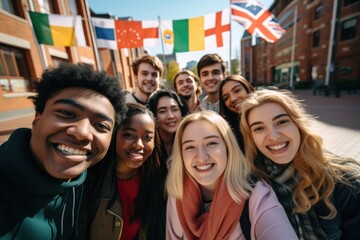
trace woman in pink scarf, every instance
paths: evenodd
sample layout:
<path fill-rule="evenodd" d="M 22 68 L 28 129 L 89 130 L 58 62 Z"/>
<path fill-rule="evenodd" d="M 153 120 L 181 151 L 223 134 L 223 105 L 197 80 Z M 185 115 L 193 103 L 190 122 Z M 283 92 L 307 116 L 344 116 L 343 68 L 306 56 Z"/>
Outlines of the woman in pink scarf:
<path fill-rule="evenodd" d="M 180 124 L 175 137 L 169 172 L 166 182 L 166 188 L 169 196 L 167 206 L 166 239 L 245 239 L 244 232 L 240 223 L 240 219 L 244 208 L 244 203 L 248 200 L 248 210 L 244 211 L 249 215 L 250 223 L 249 230 L 251 239 L 298 239 L 288 219 L 284 210 L 278 201 L 275 194 L 269 185 L 262 181 L 250 181 L 250 169 L 239 147 L 231 129 L 225 120 L 215 112 L 209 111 L 202 111 L 191 114 L 184 118 Z"/>

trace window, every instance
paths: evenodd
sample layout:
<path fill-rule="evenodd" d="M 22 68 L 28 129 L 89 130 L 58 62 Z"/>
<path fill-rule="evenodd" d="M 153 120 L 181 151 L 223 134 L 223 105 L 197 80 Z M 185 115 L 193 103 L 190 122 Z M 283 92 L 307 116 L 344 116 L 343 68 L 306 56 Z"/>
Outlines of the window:
<path fill-rule="evenodd" d="M 70 15 L 78 15 L 77 4 L 76 5 L 76 0 L 67 0 L 69 1 L 68 3 L 69 5 Z"/>
<path fill-rule="evenodd" d="M 352 39 L 356 37 L 357 22 L 357 18 L 353 18 L 342 22 L 341 25 L 341 33 L 340 40 L 347 40 Z"/>
<path fill-rule="evenodd" d="M 244 61 L 245 67 L 248 67 L 249 65 L 249 54 L 247 53 L 245 53 L 245 60 Z"/>
<path fill-rule="evenodd" d="M 315 8 L 314 19 L 316 20 L 320 18 L 321 18 L 322 11 L 323 7 L 324 6 L 320 5 Z"/>
<path fill-rule="evenodd" d="M 58 67 L 59 66 L 61 62 L 67 62 L 67 60 L 65 59 L 60 58 L 52 56 L 53 67 Z"/>
<path fill-rule="evenodd" d="M 0 8 L 1 8 L 6 11 L 15 15 L 23 17 L 23 16 L 20 15 L 19 6 L 20 5 L 17 5 L 20 3 L 15 0 L 0 0 Z"/>
<path fill-rule="evenodd" d="M 28 90 L 30 77 L 27 63 L 25 55 L 26 55 L 24 50 L 11 47 L 3 46 L 5 45 L 0 45 L 0 84 L 4 92 L 23 92 Z"/>
<path fill-rule="evenodd" d="M 360 1 L 360 0 L 344 0 L 343 2 L 343 6 L 347 6 Z"/>
<path fill-rule="evenodd" d="M 314 32 L 313 35 L 313 43 L 312 47 L 318 47 L 320 43 L 320 30 L 318 30 Z"/>
<path fill-rule="evenodd" d="M 41 14 L 42 13 L 55 13 L 54 11 L 54 7 L 51 0 L 38 0 L 38 2 Z"/>

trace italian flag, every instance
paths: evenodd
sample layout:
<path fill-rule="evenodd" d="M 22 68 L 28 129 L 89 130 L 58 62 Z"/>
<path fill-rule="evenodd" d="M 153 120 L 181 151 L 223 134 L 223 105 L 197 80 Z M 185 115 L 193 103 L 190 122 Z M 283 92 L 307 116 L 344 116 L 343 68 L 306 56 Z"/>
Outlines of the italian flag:
<path fill-rule="evenodd" d="M 35 33 L 37 39 L 40 44 L 44 44 L 58 46 L 86 46 L 86 44 L 81 17 L 79 16 L 65 16 L 54 14 L 46 14 L 35 12 L 29 12 L 30 17 L 32 22 Z"/>

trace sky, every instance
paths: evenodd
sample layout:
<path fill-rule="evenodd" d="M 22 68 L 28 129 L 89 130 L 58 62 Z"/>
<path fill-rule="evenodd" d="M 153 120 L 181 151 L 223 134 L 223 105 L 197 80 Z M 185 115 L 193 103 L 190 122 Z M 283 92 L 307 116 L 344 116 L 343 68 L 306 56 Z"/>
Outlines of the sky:
<path fill-rule="evenodd" d="M 171 20 L 184 19 L 202 16 L 220 11 L 230 6 L 230 0 L 88 0 L 88 4 L 93 11 L 98 14 L 104 13 L 108 13 L 114 16 L 121 17 L 132 17 L 133 20 L 158 20 L 158 16 L 162 20 Z M 225 61 L 229 61 L 230 51 L 232 59 L 240 57 L 240 41 L 245 29 L 238 23 L 234 21 L 231 21 L 231 46 L 231 51 L 228 46 L 211 50 L 187 52 L 188 53 L 176 53 L 176 58 L 181 70 L 185 67 L 187 62 L 194 60 L 197 61 L 205 54 L 210 53 L 217 53 L 221 55 Z M 160 40 L 156 47 L 150 47 L 144 48 L 152 55 L 163 54 Z M 269 8 L 273 2 L 273 0 L 258 0 L 263 4 L 265 8 Z M 164 53 L 168 54 L 172 53 L 164 46 Z"/>

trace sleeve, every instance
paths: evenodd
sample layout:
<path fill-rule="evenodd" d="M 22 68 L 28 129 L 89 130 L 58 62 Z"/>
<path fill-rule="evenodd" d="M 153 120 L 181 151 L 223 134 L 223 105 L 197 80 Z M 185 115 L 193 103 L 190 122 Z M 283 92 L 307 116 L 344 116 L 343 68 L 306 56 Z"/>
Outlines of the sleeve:
<path fill-rule="evenodd" d="M 166 239 L 169 240 L 184 239 L 184 235 L 183 230 L 181 226 L 177 211 L 176 204 L 176 198 L 169 196 L 167 202 L 166 221 Z"/>
<path fill-rule="evenodd" d="M 341 239 L 359 239 L 360 233 L 360 185 L 358 180 L 352 187 L 339 184 L 336 187 L 338 191 L 334 194 L 336 199 L 335 198 L 335 203 L 337 210 L 340 215 L 342 234 Z"/>
<path fill-rule="evenodd" d="M 286 215 L 285 211 L 282 206 L 279 202 L 272 188 L 268 184 L 263 181 L 258 181 L 250 196 L 249 201 L 249 215 L 251 223 L 251 239 L 256 239 L 260 240 L 264 239 L 288 239 L 286 240 L 294 239 L 298 239 L 298 238 Z"/>

